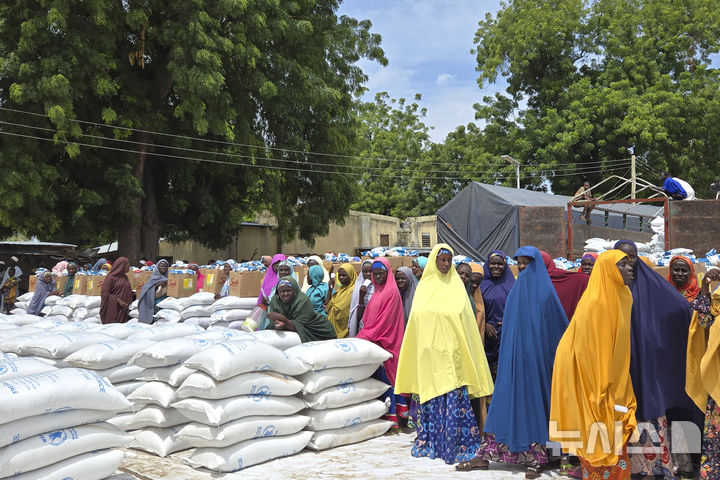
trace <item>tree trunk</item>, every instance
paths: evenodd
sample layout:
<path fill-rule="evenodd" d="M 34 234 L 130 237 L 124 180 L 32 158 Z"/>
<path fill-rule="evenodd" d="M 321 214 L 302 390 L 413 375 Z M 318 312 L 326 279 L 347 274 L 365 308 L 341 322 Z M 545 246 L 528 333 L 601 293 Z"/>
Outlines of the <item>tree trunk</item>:
<path fill-rule="evenodd" d="M 143 196 L 140 196 L 133 201 L 133 219 L 121 225 L 118 234 L 118 255 L 125 256 L 129 259 L 131 265 L 138 265 L 138 261 L 143 257 L 155 261 L 157 256 L 160 227 L 152 168 L 148 161 L 147 151 L 149 147 L 142 144 L 139 152 L 137 165 L 133 174 L 142 188 Z M 138 138 L 139 142 L 147 144 L 153 140 L 148 133 L 139 133 Z"/>

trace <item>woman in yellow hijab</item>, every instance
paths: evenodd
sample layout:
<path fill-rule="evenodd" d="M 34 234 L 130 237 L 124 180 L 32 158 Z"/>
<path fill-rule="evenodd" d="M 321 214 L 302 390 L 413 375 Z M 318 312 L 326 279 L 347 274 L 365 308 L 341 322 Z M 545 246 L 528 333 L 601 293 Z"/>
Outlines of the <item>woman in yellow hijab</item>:
<path fill-rule="evenodd" d="M 692 318 L 689 333 L 687 352 L 686 379 L 686 391 L 699 409 L 705 413 L 705 423 L 702 442 L 702 453 L 700 471 L 700 479 L 712 479 L 720 477 L 720 407 L 718 403 L 720 399 L 720 324 L 714 323 L 720 315 L 720 287 L 710 293 L 710 282 L 720 280 L 720 270 L 714 269 L 708 271 L 703 279 L 700 293 L 691 304 L 695 311 Z"/>
<path fill-rule="evenodd" d="M 563 450 L 579 456 L 586 480 L 611 480 L 631 478 L 626 445 L 636 426 L 635 414 L 636 404 L 630 376 L 630 324 L 632 304 L 632 295 L 628 286 L 633 281 L 633 269 L 626 254 L 618 250 L 611 250 L 601 254 L 596 261 L 586 290 L 581 298 L 571 321 L 557 348 L 553 372 L 549 433 L 550 440 L 561 442 Z"/>
<path fill-rule="evenodd" d="M 483 440 L 469 399 L 491 395 L 493 387 L 491 376 L 476 322 L 466 289 L 452 263 L 453 252 L 447 244 L 439 244 L 433 248 L 416 291 L 400 354 L 395 389 L 396 393 L 417 394 L 421 403 L 417 425 L 417 436 L 411 455 L 418 457 L 442 458 L 448 464 L 471 460 Z"/>
<path fill-rule="evenodd" d="M 344 338 L 348 336 L 348 323 L 350 312 L 350 306 L 354 287 L 357 277 L 357 273 L 354 268 L 350 263 L 343 263 L 338 270 L 337 278 L 340 284 L 339 288 L 333 293 L 335 282 L 334 275 L 330 280 L 328 292 L 328 296 L 332 295 L 327 304 L 327 315 L 328 319 L 334 328 L 338 338 Z"/>

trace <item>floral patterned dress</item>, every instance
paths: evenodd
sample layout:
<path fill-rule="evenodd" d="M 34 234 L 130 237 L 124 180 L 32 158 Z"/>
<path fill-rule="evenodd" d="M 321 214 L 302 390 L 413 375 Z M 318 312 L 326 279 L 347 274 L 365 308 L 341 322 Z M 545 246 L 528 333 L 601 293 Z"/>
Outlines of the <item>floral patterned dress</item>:
<path fill-rule="evenodd" d="M 720 408 L 712 397 L 708 397 L 708 401 L 706 409 L 705 419 L 702 443 L 702 453 L 700 471 L 700 478 L 704 480 L 708 480 L 720 478 Z M 711 299 L 710 295 L 704 295 L 700 294 L 692 304 L 693 308 L 698 312 L 698 318 L 700 325 L 704 328 L 710 328 L 715 319 L 711 312 Z"/>
<path fill-rule="evenodd" d="M 476 452 L 482 441 L 482 436 L 475 419 L 466 387 L 462 387 L 434 398 L 420 405 L 416 426 L 417 438 L 411 452 L 413 457 L 441 458 L 448 464 L 468 461 L 475 457 Z"/>

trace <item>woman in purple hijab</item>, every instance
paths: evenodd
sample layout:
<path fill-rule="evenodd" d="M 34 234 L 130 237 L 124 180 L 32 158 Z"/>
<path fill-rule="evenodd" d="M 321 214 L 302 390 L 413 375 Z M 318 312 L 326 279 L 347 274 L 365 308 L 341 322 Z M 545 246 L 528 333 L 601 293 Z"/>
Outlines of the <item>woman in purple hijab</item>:
<path fill-rule="evenodd" d="M 515 283 L 515 278 L 508 268 L 505 254 L 498 249 L 490 253 L 484 266 L 484 275 L 480 287 L 485 308 L 486 325 L 485 330 L 485 349 L 493 380 L 496 379 L 502 324 L 506 300 L 511 289 Z"/>
<path fill-rule="evenodd" d="M 280 262 L 286 260 L 286 256 L 282 254 L 275 254 L 273 257 L 270 265 L 262 282 L 257 302 L 258 305 L 262 304 L 264 299 L 268 299 L 265 303 L 269 305 L 269 298 L 279 279 L 277 272 Z"/>
<path fill-rule="evenodd" d="M 669 450 L 670 428 L 671 421 L 703 421 L 696 418 L 694 404 L 685 391 L 685 371 L 688 334 L 692 311 L 688 302 L 671 284 L 638 257 L 636 244 L 630 240 L 619 240 L 613 247 L 626 253 L 634 267 L 634 280 L 630 288 L 633 298 L 631 325 L 631 352 L 630 371 L 633 388 L 637 401 L 636 416 L 638 423 L 648 422 L 650 429 L 640 429 L 641 435 L 638 444 L 633 445 L 659 449 L 657 454 L 630 453 L 631 474 L 673 480 L 676 462 L 681 473 L 688 474 L 693 472 L 686 455 L 671 454 Z"/>

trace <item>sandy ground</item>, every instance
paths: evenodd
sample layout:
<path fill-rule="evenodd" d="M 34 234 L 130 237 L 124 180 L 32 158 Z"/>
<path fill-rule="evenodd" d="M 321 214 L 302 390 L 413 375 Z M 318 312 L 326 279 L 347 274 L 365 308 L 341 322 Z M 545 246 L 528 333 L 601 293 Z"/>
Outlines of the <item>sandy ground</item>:
<path fill-rule="evenodd" d="M 503 479 L 522 480 L 525 472 L 523 468 L 499 464 L 491 464 L 489 471 L 456 472 L 453 466 L 446 465 L 441 459 L 413 458 L 410 453 L 414 435 L 401 433 L 384 436 L 360 443 L 318 452 L 304 451 L 294 456 L 278 459 L 244 469 L 239 473 L 219 474 L 204 470 L 196 470 L 184 464 L 183 460 L 191 451 L 179 452 L 164 459 L 135 450 L 127 450 L 127 456 L 121 467 L 121 473 L 113 476 L 111 480 L 199 480 L 220 478 L 230 480 L 241 479 L 245 480 L 278 478 L 287 479 L 380 479 L 384 480 L 427 479 L 486 479 L 499 480 Z M 546 471 L 541 478 L 560 477 L 556 471 Z"/>

